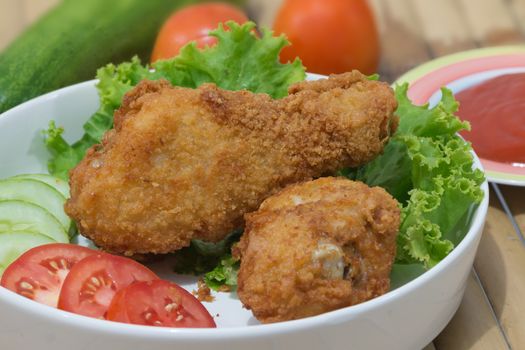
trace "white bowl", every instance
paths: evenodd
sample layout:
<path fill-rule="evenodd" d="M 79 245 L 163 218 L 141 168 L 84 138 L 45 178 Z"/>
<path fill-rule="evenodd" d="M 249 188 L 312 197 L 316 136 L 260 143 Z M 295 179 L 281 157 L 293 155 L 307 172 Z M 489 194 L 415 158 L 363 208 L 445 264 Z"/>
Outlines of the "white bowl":
<path fill-rule="evenodd" d="M 212 349 L 216 350 L 301 349 L 420 349 L 431 341 L 447 324 L 457 309 L 462 298 L 482 231 L 488 205 L 488 187 L 486 181 L 482 186 L 485 196 L 475 214 L 469 231 L 461 243 L 436 267 L 401 287 L 368 302 L 309 318 L 260 326 L 247 310 L 242 309 L 238 300 L 226 293 L 220 293 L 216 302 L 204 304 L 214 316 L 217 312 L 218 329 L 170 329 L 122 324 L 79 316 L 36 303 L 0 287 L 0 348 L 7 350 L 41 348 L 57 350 L 83 349 L 112 350 Z M 42 130 L 46 128 L 50 120 L 56 120 L 57 124 L 65 127 L 67 140 L 74 141 L 82 135 L 82 124 L 99 106 L 94 80 L 62 89 L 34 99 L 0 115 L 0 178 L 20 173 L 45 172 L 47 155 L 42 143 Z M 174 279 L 190 290 L 194 287 L 195 279 Z M 480 161 L 475 157 L 475 165 L 481 169 Z M 164 266 L 156 269 L 170 269 Z"/>

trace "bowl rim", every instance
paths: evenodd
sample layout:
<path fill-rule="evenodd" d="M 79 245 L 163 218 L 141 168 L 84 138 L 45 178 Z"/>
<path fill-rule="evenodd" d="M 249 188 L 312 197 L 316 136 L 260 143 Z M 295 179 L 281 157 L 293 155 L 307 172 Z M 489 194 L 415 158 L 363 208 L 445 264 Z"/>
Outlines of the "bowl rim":
<path fill-rule="evenodd" d="M 486 179 L 481 186 L 484 196 L 482 201 L 475 210 L 470 228 L 463 239 L 444 259 L 431 269 L 407 283 L 378 297 L 359 304 L 302 319 L 266 324 L 217 328 L 167 328 L 128 324 L 96 319 L 72 313 L 34 302 L 5 288 L 0 287 L 0 299 L 28 313 L 32 313 L 41 318 L 50 321 L 63 323 L 70 327 L 78 327 L 104 333 L 132 335 L 143 338 L 148 337 L 184 340 L 195 340 L 195 336 L 203 336 L 210 340 L 224 339 L 229 340 L 274 335 L 307 330 L 324 324 L 337 323 L 342 319 L 352 319 L 358 317 L 367 312 L 395 302 L 404 296 L 413 292 L 430 281 L 449 266 L 454 264 L 468 249 L 472 245 L 477 244 L 477 238 L 481 235 L 488 207 L 489 197 L 488 183 Z M 72 90 L 93 87 L 98 80 L 89 80 L 56 90 L 27 101 L 5 112 L 0 115 L 0 128 L 2 122 L 39 103 L 44 103 Z M 476 154 L 472 151 L 475 167 L 484 171 L 481 163 Z M 308 73 L 308 76 L 319 77 L 324 76 Z"/>

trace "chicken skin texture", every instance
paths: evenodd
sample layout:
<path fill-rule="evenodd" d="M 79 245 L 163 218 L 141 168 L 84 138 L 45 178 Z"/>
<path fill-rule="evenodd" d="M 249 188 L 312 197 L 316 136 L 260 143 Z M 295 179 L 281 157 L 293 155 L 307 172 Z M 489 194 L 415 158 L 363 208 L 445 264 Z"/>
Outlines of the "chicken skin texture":
<path fill-rule="evenodd" d="M 266 94 L 256 94 L 246 91 L 226 91 L 207 83 L 196 89 L 173 87 L 166 81 L 143 81 L 127 94 L 120 109 L 115 112 L 114 129 L 106 133 L 101 144 L 93 146 L 82 161 L 70 174 L 71 196 L 64 209 L 77 223 L 80 232 L 106 251 L 128 255 L 172 252 L 190 244 L 191 238 L 218 242 L 234 229 L 244 227 L 243 215 L 257 209 L 263 200 L 289 184 L 332 173 L 343 167 L 358 166 L 368 162 L 381 152 L 398 123 L 394 113 L 397 106 L 392 90 L 387 84 L 370 80 L 355 71 L 314 82 L 304 82 L 291 86 L 289 96 L 275 101 Z"/>
<path fill-rule="evenodd" d="M 328 177 L 289 186 L 279 193 L 265 200 L 257 212 L 247 214 L 245 232 L 238 245 L 234 249 L 234 255 L 241 259 L 237 290 L 240 300 L 246 308 L 251 309 L 255 317 L 264 324 L 307 317 L 363 302 L 386 293 L 389 289 L 390 281 L 389 277 L 396 252 L 396 238 L 400 222 L 400 211 L 397 201 L 380 187 L 371 188 L 364 184 L 343 178 Z"/>

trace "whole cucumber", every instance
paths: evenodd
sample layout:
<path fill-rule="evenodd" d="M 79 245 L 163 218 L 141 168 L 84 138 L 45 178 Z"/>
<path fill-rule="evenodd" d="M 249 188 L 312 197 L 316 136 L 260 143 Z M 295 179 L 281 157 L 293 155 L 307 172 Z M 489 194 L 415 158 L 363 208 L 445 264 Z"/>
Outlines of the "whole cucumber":
<path fill-rule="evenodd" d="M 42 94 L 74 83 L 93 78 L 98 68 L 110 62 L 118 63 L 136 54 L 148 61 L 155 37 L 164 20 L 169 16 L 172 11 L 187 4 L 201 2 L 197 0 L 119 0 L 115 1 L 101 0 L 64 0 L 28 29 L 0 54 L 0 113 L 25 101 Z"/>

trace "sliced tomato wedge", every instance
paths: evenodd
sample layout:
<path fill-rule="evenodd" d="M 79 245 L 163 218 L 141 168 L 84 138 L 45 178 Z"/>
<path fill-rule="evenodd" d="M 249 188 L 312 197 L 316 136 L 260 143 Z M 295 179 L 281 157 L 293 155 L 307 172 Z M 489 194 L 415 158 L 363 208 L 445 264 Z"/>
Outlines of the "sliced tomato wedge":
<path fill-rule="evenodd" d="M 108 310 L 107 319 L 113 321 L 143 325 L 184 328 L 215 328 L 216 325 L 212 317 L 203 305 L 190 293 L 176 284 L 165 280 L 155 280 L 147 282 L 137 282 L 132 284 L 118 292 L 113 300 Z"/>
<path fill-rule="evenodd" d="M 117 292 L 134 282 L 139 281 L 148 281 L 155 280 L 159 278 L 156 274 L 144 266 L 131 259 L 107 254 L 97 254 L 84 259 L 73 267 L 65 280 L 59 297 L 58 308 L 78 314 L 98 318 L 105 319 L 109 305 Z"/>
<path fill-rule="evenodd" d="M 32 300 L 51 306 L 56 307 L 58 302 L 60 291 L 65 279 L 73 267 L 80 261 L 89 256 L 100 253 L 95 250 L 72 244 L 54 243 L 40 246 L 30 249 L 8 266 L 3 275 L 1 280 L 0 285 Z"/>

